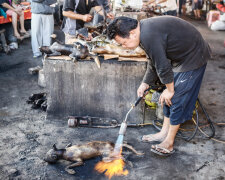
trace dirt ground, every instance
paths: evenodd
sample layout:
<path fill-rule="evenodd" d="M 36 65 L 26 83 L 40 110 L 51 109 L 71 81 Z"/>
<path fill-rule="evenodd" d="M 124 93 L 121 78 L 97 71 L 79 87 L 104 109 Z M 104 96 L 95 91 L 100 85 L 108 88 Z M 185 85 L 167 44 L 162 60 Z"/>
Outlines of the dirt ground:
<path fill-rule="evenodd" d="M 28 74 L 28 68 L 43 64 L 40 59 L 33 59 L 29 38 L 20 45 L 19 49 L 15 51 L 10 55 L 0 54 L 0 156 L 0 179 L 23 179 L 27 180 L 38 179 L 70 179 L 93 180 L 106 179 L 105 176 L 94 171 L 94 165 L 101 159 L 100 157 L 85 161 L 85 165 L 75 168 L 77 174 L 73 175 L 69 175 L 64 169 L 68 162 L 62 161 L 52 165 L 42 161 L 46 153 L 55 142 L 59 148 L 63 148 L 69 143 L 78 144 L 89 141 L 98 140 L 115 142 L 119 129 L 68 128 L 66 121 L 54 120 L 50 120 L 46 119 L 46 113 L 40 110 L 32 110 L 30 105 L 25 102 L 30 94 L 47 91 L 37 85 L 37 76 Z M 125 140 L 139 151 L 145 152 L 145 156 L 139 157 L 131 153 L 124 157 L 133 163 L 133 167 L 125 166 L 129 171 L 128 175 L 124 177 L 113 177 L 112 179 L 146 180 L 157 179 L 225 179 L 225 146 L 221 143 L 206 139 L 202 134 L 198 132 L 195 138 L 188 143 L 177 136 L 175 146 L 176 152 L 172 157 L 162 158 L 150 152 L 150 144 L 140 142 L 141 135 L 156 132 L 154 127 L 151 126 L 142 128 L 128 128 L 126 134 Z M 223 43 L 225 36 L 225 32 L 214 32 L 208 29 L 205 22 L 201 21 L 192 21 L 212 47 L 213 57 L 208 63 L 200 94 L 200 98 L 208 113 L 214 123 L 223 122 L 224 124 L 225 108 L 225 49 Z M 216 131 L 215 139 L 216 138 L 225 140 L 225 135 L 224 126 L 215 125 Z M 201 124 L 205 123 L 203 115 L 199 115 Z M 206 127 L 204 130 L 210 131 Z"/>

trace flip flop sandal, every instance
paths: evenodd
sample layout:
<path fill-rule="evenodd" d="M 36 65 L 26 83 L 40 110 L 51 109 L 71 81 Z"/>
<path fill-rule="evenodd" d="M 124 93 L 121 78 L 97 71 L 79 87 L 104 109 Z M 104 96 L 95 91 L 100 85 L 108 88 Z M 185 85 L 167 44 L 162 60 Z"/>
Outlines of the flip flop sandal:
<path fill-rule="evenodd" d="M 30 33 L 26 32 L 27 33 L 21 33 L 24 38 L 26 38 L 30 37 Z"/>
<path fill-rule="evenodd" d="M 24 38 L 23 36 L 16 36 L 14 35 L 17 39 L 18 40 L 22 41 Z"/>
<path fill-rule="evenodd" d="M 29 35 L 30 35 L 29 31 L 25 32 L 21 32 L 20 30 L 20 34 Z"/>
<path fill-rule="evenodd" d="M 25 36 L 30 35 L 30 32 L 29 31 L 23 32 L 20 31 L 19 33 L 22 35 L 27 35 Z"/>
<path fill-rule="evenodd" d="M 30 37 L 30 33 L 26 32 L 27 33 L 23 32 L 20 32 L 21 35 L 25 38 L 26 38 Z"/>
<path fill-rule="evenodd" d="M 141 139 L 142 142 L 148 142 L 146 143 L 157 142 L 161 142 L 166 138 L 153 138 L 153 135 L 151 134 L 149 135 L 144 135 Z M 152 140 L 146 140 L 148 139 L 144 140 L 143 139 L 144 136 L 148 136 L 150 138 L 147 138 Z"/>
<path fill-rule="evenodd" d="M 175 151 L 174 149 L 171 151 L 165 148 L 161 147 L 160 148 L 157 144 L 155 147 L 156 148 L 151 148 L 151 151 L 156 154 L 158 154 L 158 155 L 166 157 L 171 155 L 176 152 Z M 161 152 L 158 150 L 161 150 L 165 152 Z"/>

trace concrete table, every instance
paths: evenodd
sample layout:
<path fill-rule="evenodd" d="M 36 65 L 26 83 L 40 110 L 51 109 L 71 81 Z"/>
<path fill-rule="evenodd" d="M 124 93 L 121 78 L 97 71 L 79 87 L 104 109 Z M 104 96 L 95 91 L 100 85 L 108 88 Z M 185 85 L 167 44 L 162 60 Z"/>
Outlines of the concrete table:
<path fill-rule="evenodd" d="M 122 122 L 127 112 L 131 108 L 130 104 L 135 102 L 137 98 L 136 92 L 141 82 L 146 70 L 147 62 L 122 61 L 122 62 L 115 60 L 101 60 L 101 68 L 99 69 L 94 61 L 88 60 L 77 61 L 77 62 L 63 60 L 59 57 L 56 61 L 48 58 L 43 61 L 44 70 L 45 74 L 47 87 L 49 92 L 47 113 L 49 118 L 53 117 L 56 118 L 66 118 L 71 115 L 76 116 L 87 116 L 116 119 L 118 122 Z M 132 123 L 143 123 L 143 101 L 129 114 L 128 121 Z"/>

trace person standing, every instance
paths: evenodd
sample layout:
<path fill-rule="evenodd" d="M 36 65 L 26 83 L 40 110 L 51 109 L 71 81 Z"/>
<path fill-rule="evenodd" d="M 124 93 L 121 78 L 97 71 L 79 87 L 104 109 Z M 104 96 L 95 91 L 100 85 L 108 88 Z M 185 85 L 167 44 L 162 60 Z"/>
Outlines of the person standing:
<path fill-rule="evenodd" d="M 35 58 L 42 56 L 42 54 L 39 49 L 39 47 L 44 46 L 50 46 L 51 44 L 51 35 L 53 34 L 54 28 L 54 20 L 53 15 L 54 11 L 54 7 L 51 7 L 52 4 L 56 3 L 56 0 L 31 0 L 31 10 L 32 14 L 31 25 L 31 42 L 32 46 L 33 56 Z"/>
<path fill-rule="evenodd" d="M 203 1 L 201 0 L 193 0 L 192 4 L 193 12 L 194 10 L 195 19 L 200 20 L 201 18 L 201 10 L 203 6 Z"/>
<path fill-rule="evenodd" d="M 174 140 L 180 125 L 186 121 L 191 119 L 203 77 L 207 62 L 210 57 L 211 51 L 209 45 L 205 41 L 198 30 L 191 24 L 179 18 L 170 16 L 162 16 L 142 20 L 139 22 L 134 19 L 126 17 L 117 17 L 113 22 L 108 25 L 108 36 L 110 39 L 114 39 L 125 48 L 134 49 L 140 45 L 145 51 L 148 58 L 148 66 L 142 82 L 137 90 L 137 94 L 139 97 L 143 97 L 144 91 L 148 89 L 150 84 L 151 85 L 155 84 L 156 80 L 159 78 L 162 84 L 165 84 L 166 88 L 162 93 L 159 99 L 160 104 L 163 108 L 164 116 L 164 120 L 162 129 L 159 133 L 144 135 L 141 140 L 150 142 L 159 141 L 162 143 L 151 147 L 151 151 L 162 156 L 167 156 L 174 153 Z"/>
<path fill-rule="evenodd" d="M 178 16 L 177 15 L 177 5 L 176 0 L 164 0 L 160 2 L 162 3 L 161 6 L 165 6 L 165 11 L 164 15 Z"/>
<path fill-rule="evenodd" d="M 97 0 L 65 0 L 63 6 L 63 14 L 64 18 L 63 20 L 62 29 L 65 34 L 65 42 L 66 44 L 70 44 L 76 41 L 76 30 L 83 28 L 85 23 L 88 22 L 92 21 L 93 17 L 93 16 L 89 14 L 92 7 L 93 8 L 94 7 L 96 12 L 102 15 L 103 15 L 103 13 L 101 7 L 98 3 Z M 107 13 L 107 17 L 112 18 L 114 18 L 113 14 L 109 13 Z"/>

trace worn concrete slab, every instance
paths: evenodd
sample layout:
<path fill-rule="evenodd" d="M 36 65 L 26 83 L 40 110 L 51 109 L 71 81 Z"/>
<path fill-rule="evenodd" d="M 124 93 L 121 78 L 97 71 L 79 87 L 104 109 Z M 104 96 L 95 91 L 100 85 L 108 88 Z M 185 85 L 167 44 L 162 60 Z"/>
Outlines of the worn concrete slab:
<path fill-rule="evenodd" d="M 119 62 L 116 60 L 101 60 L 101 68 L 99 69 L 94 61 L 88 60 L 79 61 L 75 62 L 71 61 L 67 61 L 62 59 L 54 60 L 46 58 L 43 65 L 46 78 L 47 86 L 49 93 L 49 104 L 47 112 L 48 114 L 48 118 L 59 118 L 64 119 L 71 115 L 76 116 L 87 116 L 105 118 L 111 118 L 116 120 L 121 123 L 125 115 L 131 106 L 130 103 L 134 103 L 137 98 L 136 91 L 143 78 L 147 66 L 146 62 L 137 62 L 127 61 Z M 131 112 L 130 119 L 131 123 L 142 123 L 144 118 L 143 113 L 143 102 Z"/>

